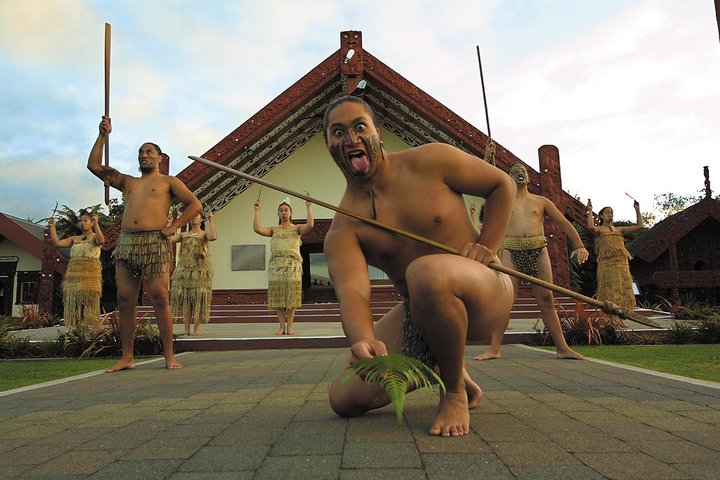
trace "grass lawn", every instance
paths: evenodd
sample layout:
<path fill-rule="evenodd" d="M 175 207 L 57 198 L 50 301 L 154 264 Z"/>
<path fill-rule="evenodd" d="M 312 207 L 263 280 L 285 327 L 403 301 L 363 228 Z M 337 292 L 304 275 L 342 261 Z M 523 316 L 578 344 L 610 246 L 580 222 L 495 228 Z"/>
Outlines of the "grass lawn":
<path fill-rule="evenodd" d="M 111 366 L 117 362 L 118 358 L 108 358 L 106 359 L 50 359 L 6 360 L 0 361 L 0 391 L 4 391 L 85 373 L 104 369 Z"/>
<path fill-rule="evenodd" d="M 572 345 L 574 350 L 588 357 L 610 361 L 691 378 L 716 382 L 720 383 L 720 344 L 688 344 L 686 345 L 634 345 L 584 346 Z"/>

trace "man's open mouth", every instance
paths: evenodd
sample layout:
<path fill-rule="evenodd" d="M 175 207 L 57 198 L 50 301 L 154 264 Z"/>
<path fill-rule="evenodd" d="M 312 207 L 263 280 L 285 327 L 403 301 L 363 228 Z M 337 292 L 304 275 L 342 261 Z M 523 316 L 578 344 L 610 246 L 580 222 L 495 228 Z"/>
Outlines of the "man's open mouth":
<path fill-rule="evenodd" d="M 347 156 L 354 171 L 359 173 L 363 173 L 367 171 L 369 167 L 368 159 L 365 151 L 356 149 L 347 152 Z"/>

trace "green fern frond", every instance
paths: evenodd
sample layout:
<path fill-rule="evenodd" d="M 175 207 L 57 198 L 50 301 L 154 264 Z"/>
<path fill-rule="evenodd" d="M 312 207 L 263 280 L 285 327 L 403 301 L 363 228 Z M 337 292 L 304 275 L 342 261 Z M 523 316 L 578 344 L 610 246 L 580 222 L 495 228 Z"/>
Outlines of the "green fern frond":
<path fill-rule="evenodd" d="M 445 387 L 439 376 L 428 366 L 416 359 L 400 354 L 391 354 L 383 356 L 378 356 L 359 361 L 348 367 L 349 372 L 340 384 L 345 385 L 355 374 L 367 383 L 378 383 L 383 390 L 388 394 L 397 417 L 398 423 L 402 423 L 405 395 L 410 387 L 419 388 L 431 388 L 434 382 L 439 384 L 441 391 L 445 393 Z"/>

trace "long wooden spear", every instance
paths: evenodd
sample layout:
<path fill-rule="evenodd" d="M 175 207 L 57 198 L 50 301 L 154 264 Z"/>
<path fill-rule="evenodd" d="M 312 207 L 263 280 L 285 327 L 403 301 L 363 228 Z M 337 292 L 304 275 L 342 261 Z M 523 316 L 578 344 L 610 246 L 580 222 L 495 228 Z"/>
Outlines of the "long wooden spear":
<path fill-rule="evenodd" d="M 110 116 L 110 68 L 111 46 L 111 26 L 109 23 L 105 23 L 104 68 L 104 114 L 108 119 Z M 104 165 L 109 167 L 109 135 L 106 134 L 104 148 Z M 104 185 L 104 200 L 106 205 L 109 205 L 110 201 L 110 187 L 106 182 Z"/>
<path fill-rule="evenodd" d="M 484 78 L 481 59 L 479 45 L 477 45 L 476 48 L 479 68 L 483 100 L 486 119 L 487 133 L 488 137 L 485 150 L 485 160 L 495 166 L 496 166 L 495 155 L 495 145 L 492 139 L 491 131 L 490 129 L 489 114 L 485 89 Z"/>
<path fill-rule="evenodd" d="M 213 167 L 253 182 L 304 200 L 356 219 L 386 231 L 403 236 L 446 252 L 452 254 L 459 255 L 459 250 L 419 235 L 387 225 L 374 219 L 368 218 L 351 211 L 311 197 L 302 193 L 297 192 L 201 157 L 195 156 L 189 156 L 190 159 Z M 638 323 L 656 328 L 663 328 L 660 324 L 644 317 L 628 309 L 622 308 L 610 302 L 604 302 L 554 284 L 506 267 L 498 263 L 489 263 L 488 267 L 499 272 L 513 276 L 556 292 L 576 299 L 597 307 L 609 314 L 634 321 Z"/>

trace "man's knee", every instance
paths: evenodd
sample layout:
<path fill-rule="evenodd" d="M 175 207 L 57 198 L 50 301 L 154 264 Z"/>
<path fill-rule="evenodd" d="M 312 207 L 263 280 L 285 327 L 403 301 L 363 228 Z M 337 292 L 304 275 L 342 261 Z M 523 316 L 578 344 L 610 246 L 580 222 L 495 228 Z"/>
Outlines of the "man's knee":
<path fill-rule="evenodd" d="M 536 301 L 541 308 L 554 308 L 554 303 L 553 294 L 549 291 L 538 292 L 535 296 Z"/>
<path fill-rule="evenodd" d="M 122 310 L 122 309 L 126 309 L 135 307 L 136 303 L 136 295 L 133 295 L 132 292 L 126 292 L 118 290 L 117 294 L 117 298 L 118 308 Z"/>
<path fill-rule="evenodd" d="M 406 270 L 406 280 L 411 293 L 411 298 L 417 298 L 418 296 L 431 295 L 435 292 L 445 290 L 445 281 L 448 277 L 447 272 L 442 270 L 441 265 L 434 257 L 435 255 L 428 255 L 417 258 L 409 264 Z"/>
<path fill-rule="evenodd" d="M 351 403 L 344 395 L 339 395 L 331 390 L 329 393 L 329 402 L 332 409 L 338 416 L 345 417 L 356 417 L 361 415 L 368 411 L 368 408 L 364 408 Z"/>
<path fill-rule="evenodd" d="M 169 295 L 167 290 L 161 289 L 152 289 L 148 291 L 149 299 L 152 305 L 156 308 L 163 308 L 169 305 Z"/>
<path fill-rule="evenodd" d="M 347 382 L 343 382 L 344 374 L 335 379 L 331 385 L 328 394 L 329 403 L 334 412 L 338 415 L 344 417 L 354 417 L 362 415 L 368 411 L 390 402 L 383 401 L 384 393 L 375 386 L 371 386 L 356 377 Z"/>

